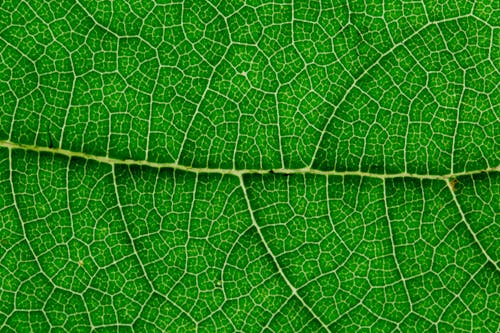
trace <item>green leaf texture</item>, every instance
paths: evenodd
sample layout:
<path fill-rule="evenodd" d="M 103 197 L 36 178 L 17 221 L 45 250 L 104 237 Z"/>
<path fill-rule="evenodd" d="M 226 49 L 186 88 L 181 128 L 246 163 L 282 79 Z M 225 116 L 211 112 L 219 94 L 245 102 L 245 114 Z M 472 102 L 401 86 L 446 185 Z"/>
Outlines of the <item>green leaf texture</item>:
<path fill-rule="evenodd" d="M 287 1 L 234 0 L 136 1 L 114 0 L 1 0 L 0 5 L 0 332 L 424 332 L 498 332 L 500 328 L 500 122 L 500 2 L 494 0 L 462 1 L 355 0 Z"/>

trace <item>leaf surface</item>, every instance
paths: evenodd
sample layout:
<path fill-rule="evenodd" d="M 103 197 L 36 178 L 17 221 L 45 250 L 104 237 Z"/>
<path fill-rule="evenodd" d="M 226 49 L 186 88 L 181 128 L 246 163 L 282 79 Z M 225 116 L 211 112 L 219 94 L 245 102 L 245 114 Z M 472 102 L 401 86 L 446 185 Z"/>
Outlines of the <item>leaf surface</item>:
<path fill-rule="evenodd" d="M 499 8 L 497 2 L 319 1 L 268 2 L 252 1 L 5 1 L 0 4 L 0 331 L 117 332 L 141 331 L 302 332 L 372 331 L 395 332 L 497 332 L 500 328 L 499 116 L 500 82 Z"/>

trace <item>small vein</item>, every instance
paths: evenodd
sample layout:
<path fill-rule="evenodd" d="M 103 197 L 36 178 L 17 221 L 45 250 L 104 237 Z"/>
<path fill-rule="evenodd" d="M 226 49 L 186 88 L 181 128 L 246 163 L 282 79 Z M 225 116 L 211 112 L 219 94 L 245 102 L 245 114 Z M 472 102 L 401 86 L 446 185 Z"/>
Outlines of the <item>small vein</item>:
<path fill-rule="evenodd" d="M 491 264 L 495 267 L 497 271 L 500 271 L 500 268 L 497 262 L 494 261 L 482 245 L 478 238 L 476 234 L 473 230 L 464 213 L 459 203 L 456 195 L 454 189 L 454 187 L 451 182 L 450 179 L 446 179 L 446 182 L 447 186 L 456 205 L 460 215 L 463 221 L 474 240 L 477 245 L 482 253 Z"/>
<path fill-rule="evenodd" d="M 389 232 L 392 251 L 392 255 L 394 259 L 395 265 L 397 270 L 405 292 L 409 307 L 410 307 L 410 313 L 413 312 L 413 306 L 410 295 L 409 289 L 406 282 L 406 278 L 404 275 L 397 258 L 395 238 L 391 223 L 391 219 L 389 213 L 389 207 L 387 199 L 387 185 L 385 179 L 382 183 L 383 189 L 383 200 L 385 212 L 385 215 L 387 219 L 387 223 Z"/>
<path fill-rule="evenodd" d="M 248 196 L 242 175 L 239 175 L 239 179 L 241 188 L 245 199 L 252 223 L 255 228 L 256 229 L 261 241 L 265 248 L 267 252 L 272 258 L 273 262 L 277 269 L 279 274 L 290 289 L 292 293 L 301 303 L 326 330 L 329 331 L 328 325 L 322 321 L 320 317 L 316 315 L 312 308 L 306 303 L 298 293 L 296 288 L 290 281 L 284 273 L 281 267 L 277 261 L 276 256 L 270 248 L 262 233 L 261 229 L 257 222 L 253 213 L 252 207 Z"/>
<path fill-rule="evenodd" d="M 468 17 L 470 15 L 464 15 L 451 18 L 442 19 L 442 20 L 428 22 L 416 30 L 408 36 L 399 42 L 395 44 L 390 48 L 380 55 L 373 63 L 366 67 L 363 71 L 352 83 L 343 95 L 341 100 L 339 101 L 329 117 L 317 143 L 315 146 L 315 150 L 312 156 L 311 160 L 310 165 L 314 165 L 313 164 L 319 151 L 325 134 L 331 122 L 336 114 L 336 112 L 340 107 L 347 99 L 351 92 L 357 85 L 360 80 L 374 68 L 381 63 L 384 58 L 395 51 L 399 47 L 404 45 L 404 44 L 412 39 L 430 26 L 436 25 L 437 26 L 440 24 L 452 21 L 456 21 L 462 18 Z"/>
<path fill-rule="evenodd" d="M 135 245 L 134 239 L 129 229 L 127 224 L 118 192 L 118 188 L 116 176 L 115 165 L 112 165 L 112 173 L 114 189 L 118 209 L 120 213 L 120 216 L 124 224 L 124 228 L 131 245 L 134 256 L 138 263 L 142 273 L 148 285 L 151 290 L 151 294 L 149 294 L 148 301 L 153 293 L 157 293 L 157 294 L 162 296 L 184 314 L 196 325 L 197 323 L 195 319 L 188 312 L 164 295 L 161 295 L 156 289 L 153 283 L 150 279 L 144 266 L 141 260 L 138 252 Z M 147 303 L 144 303 L 141 308 L 141 312 L 142 312 Z"/>

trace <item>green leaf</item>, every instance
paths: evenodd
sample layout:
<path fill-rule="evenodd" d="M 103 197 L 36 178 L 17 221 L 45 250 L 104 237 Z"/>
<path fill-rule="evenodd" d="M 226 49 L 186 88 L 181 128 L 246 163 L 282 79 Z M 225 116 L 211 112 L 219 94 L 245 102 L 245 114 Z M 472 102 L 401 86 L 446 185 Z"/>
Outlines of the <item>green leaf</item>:
<path fill-rule="evenodd" d="M 273 1 L 78 1 L 0 1 L 0 332 L 128 332 L 132 331 L 275 332 L 381 331 L 386 332 L 497 332 L 500 328 L 500 143 L 498 134 L 500 111 L 500 10 L 498 1 Z"/>

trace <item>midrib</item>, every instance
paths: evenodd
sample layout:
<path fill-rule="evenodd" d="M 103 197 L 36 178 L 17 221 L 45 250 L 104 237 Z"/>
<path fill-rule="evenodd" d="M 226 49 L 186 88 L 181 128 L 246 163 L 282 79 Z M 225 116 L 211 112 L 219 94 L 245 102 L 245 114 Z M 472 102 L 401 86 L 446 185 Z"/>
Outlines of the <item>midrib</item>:
<path fill-rule="evenodd" d="M 328 176 L 355 176 L 377 178 L 381 179 L 400 178 L 447 180 L 458 177 L 488 172 L 500 171 L 500 165 L 492 168 L 481 170 L 476 170 L 451 174 L 440 175 L 404 173 L 384 174 L 374 173 L 359 171 L 339 171 L 331 170 L 327 171 L 310 168 L 261 170 L 259 169 L 231 169 L 192 167 L 173 163 L 161 163 L 141 160 L 125 159 L 119 159 L 80 152 L 76 152 L 59 148 L 52 148 L 40 146 L 21 144 L 5 140 L 0 140 L 0 147 L 11 149 L 20 149 L 35 152 L 56 154 L 65 156 L 69 158 L 80 158 L 99 162 L 111 165 L 145 166 L 153 168 L 166 168 L 195 173 L 207 173 L 240 176 L 248 174 L 267 174 L 271 173 L 284 175 L 299 174 L 308 174 Z"/>

